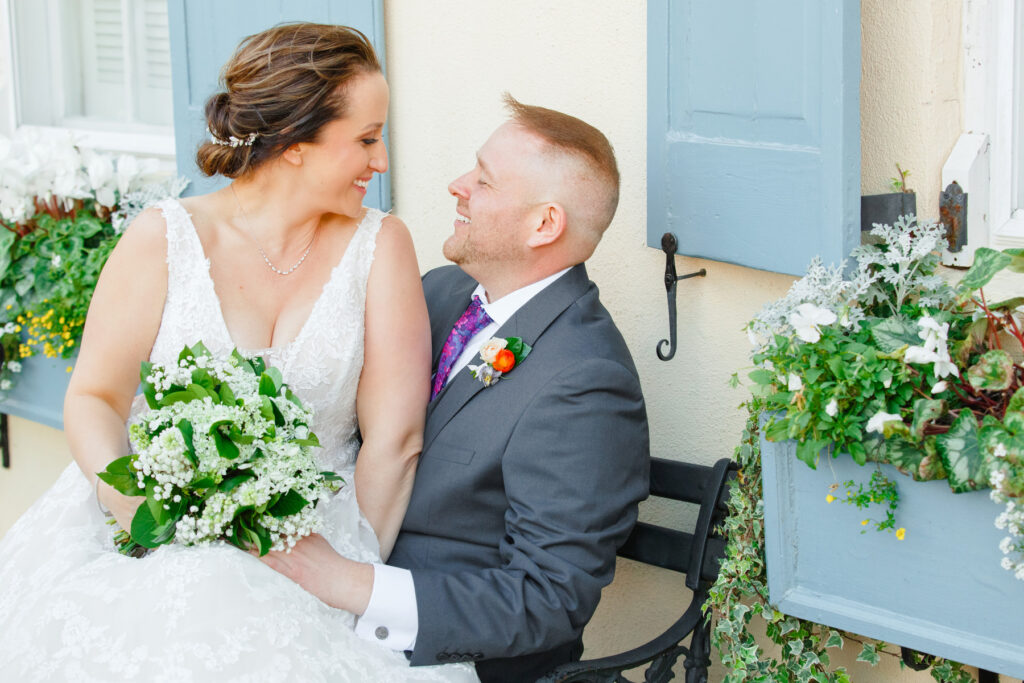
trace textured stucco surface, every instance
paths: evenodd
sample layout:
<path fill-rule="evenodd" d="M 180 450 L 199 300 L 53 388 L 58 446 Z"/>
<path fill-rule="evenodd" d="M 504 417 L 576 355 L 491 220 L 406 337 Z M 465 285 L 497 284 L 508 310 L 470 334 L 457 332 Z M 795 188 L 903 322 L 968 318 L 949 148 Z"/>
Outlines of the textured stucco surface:
<path fill-rule="evenodd" d="M 917 192 L 918 215 L 937 220 L 942 166 L 962 130 L 963 80 L 961 45 L 961 2 L 957 0 L 934 2 L 930 0 L 862 0 L 862 75 L 861 86 L 862 194 L 890 193 L 889 179 L 897 174 L 896 163 L 909 172 L 907 186 Z"/>
<path fill-rule="evenodd" d="M 766 302 L 784 294 L 793 278 L 715 262 L 678 258 L 679 273 L 706 268 L 709 276 L 681 282 L 678 295 L 679 343 L 676 359 L 666 363 L 655 358 L 655 344 L 667 335 L 667 315 L 663 285 L 664 255 L 644 245 L 646 224 L 646 3 L 615 0 L 488 2 L 385 0 L 388 75 L 392 91 L 390 128 L 395 212 L 411 227 L 422 270 L 444 264 L 440 246 L 451 230 L 455 202 L 446 192 L 447 183 L 472 166 L 476 150 L 504 117 L 499 100 L 506 89 L 523 101 L 566 111 L 593 123 L 607 134 L 617 151 L 623 183 L 621 204 L 614 222 L 588 267 L 628 342 L 640 372 L 649 409 L 653 454 L 708 463 L 731 454 L 744 422 L 738 407 L 745 393 L 726 386 L 730 374 L 747 366 L 748 344 L 741 327 Z M 926 0 L 862 0 L 862 188 L 864 193 L 885 192 L 896 161 L 910 170 L 922 215 L 936 216 L 940 167 L 960 130 L 959 0 L 937 3 Z M 642 642 L 675 620 L 689 596 L 679 577 L 624 561 L 586 634 L 588 655 L 607 654 Z M 0 487 L 0 533 L 31 498 L 30 489 L 42 490 L 58 469 L 51 466 L 0 472 L 0 486 L 18 476 L 26 495 L 10 502 Z M 49 429 L 18 421 L 11 424 L 17 438 L 16 461 L 27 462 L 41 448 L 61 452 Z M 903 672 L 888 656 L 877 670 L 858 663 L 852 670 L 855 681 L 926 681 L 930 676 Z M 692 515 L 685 509 L 646 505 L 643 516 L 686 524 Z M 856 651 L 837 657 L 852 664 Z M 722 680 L 718 668 L 709 680 Z"/>

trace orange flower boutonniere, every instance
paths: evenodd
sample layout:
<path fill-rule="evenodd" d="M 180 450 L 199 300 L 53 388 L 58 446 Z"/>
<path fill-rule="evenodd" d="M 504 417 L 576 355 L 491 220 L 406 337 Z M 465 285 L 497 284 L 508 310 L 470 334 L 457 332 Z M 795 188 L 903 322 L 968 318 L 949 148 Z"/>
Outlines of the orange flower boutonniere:
<path fill-rule="evenodd" d="M 493 338 L 487 341 L 481 348 L 480 352 L 481 364 L 469 367 L 472 376 L 488 387 L 497 382 L 502 376 L 510 371 L 524 360 L 533 348 L 518 337 L 509 337 L 507 338 Z"/>

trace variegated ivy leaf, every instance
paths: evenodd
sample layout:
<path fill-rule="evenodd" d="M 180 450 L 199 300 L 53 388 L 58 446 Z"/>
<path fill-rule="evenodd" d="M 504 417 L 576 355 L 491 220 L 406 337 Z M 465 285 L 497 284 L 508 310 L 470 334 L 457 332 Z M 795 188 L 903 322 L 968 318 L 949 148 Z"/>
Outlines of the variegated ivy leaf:
<path fill-rule="evenodd" d="M 1009 254 L 985 247 L 980 247 L 975 252 L 973 264 L 961 280 L 960 285 L 960 290 L 975 290 L 984 286 L 1001 270 L 1009 265 L 1014 261 L 1014 257 Z"/>
<path fill-rule="evenodd" d="M 1013 360 L 1006 351 L 999 349 L 993 349 L 983 354 L 978 362 L 968 370 L 968 379 L 973 388 L 989 391 L 1001 391 L 1007 389 L 1013 381 Z"/>
<path fill-rule="evenodd" d="M 948 432 L 937 437 L 938 452 L 946 469 L 951 489 L 956 493 L 988 487 L 988 459 L 983 452 L 979 438 L 978 424 L 972 412 L 968 410 L 963 410 Z"/>

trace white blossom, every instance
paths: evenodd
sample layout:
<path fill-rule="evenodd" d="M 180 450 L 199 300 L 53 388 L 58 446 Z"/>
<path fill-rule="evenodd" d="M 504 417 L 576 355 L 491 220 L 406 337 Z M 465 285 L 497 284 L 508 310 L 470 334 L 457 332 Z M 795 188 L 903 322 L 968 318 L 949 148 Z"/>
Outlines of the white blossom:
<path fill-rule="evenodd" d="M 787 381 L 787 387 L 788 391 L 798 391 L 803 388 L 803 384 L 801 379 L 797 374 L 789 373 Z"/>
<path fill-rule="evenodd" d="M 789 317 L 789 322 L 801 340 L 811 343 L 817 342 L 820 338 L 820 325 L 828 325 L 836 322 L 837 316 L 829 309 L 816 306 L 811 303 L 804 303 L 799 305 Z"/>
<path fill-rule="evenodd" d="M 826 414 L 832 417 L 836 416 L 838 412 L 838 403 L 836 398 L 832 398 L 826 406 L 825 409 Z"/>
<path fill-rule="evenodd" d="M 883 411 L 880 411 L 871 418 L 869 420 L 866 427 L 866 431 L 869 432 L 883 433 L 885 423 L 892 421 L 902 421 L 901 415 L 887 413 Z"/>

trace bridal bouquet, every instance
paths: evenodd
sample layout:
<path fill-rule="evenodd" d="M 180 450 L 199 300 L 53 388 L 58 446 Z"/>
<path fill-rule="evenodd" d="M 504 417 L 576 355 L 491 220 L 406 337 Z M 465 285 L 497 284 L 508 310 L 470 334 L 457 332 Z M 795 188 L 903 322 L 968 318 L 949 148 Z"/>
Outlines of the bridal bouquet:
<path fill-rule="evenodd" d="M 151 410 L 128 428 L 133 454 L 115 460 L 98 477 L 124 495 L 146 497 L 132 520 L 130 532 L 122 530 L 114 537 L 122 553 L 131 554 L 174 541 L 190 545 L 225 539 L 243 549 L 257 549 L 261 556 L 272 550 L 285 550 L 316 529 L 317 519 L 313 510 L 318 501 L 336 490 L 341 479 L 334 472 L 319 472 L 311 450 L 320 443 L 308 427 L 313 415 L 283 382 L 279 369 L 267 368 L 261 358 L 246 359 L 236 351 L 226 359 L 215 359 L 201 343 L 181 351 L 177 365 L 142 364 L 141 376 L 144 396 Z"/>

